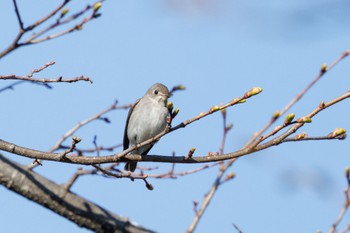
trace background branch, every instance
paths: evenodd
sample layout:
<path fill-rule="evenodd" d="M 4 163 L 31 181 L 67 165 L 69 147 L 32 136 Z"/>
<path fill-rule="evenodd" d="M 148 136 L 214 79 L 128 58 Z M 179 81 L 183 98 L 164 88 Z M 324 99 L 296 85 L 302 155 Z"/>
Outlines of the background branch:
<path fill-rule="evenodd" d="M 345 172 L 345 177 L 347 182 L 347 186 L 345 190 L 344 191 L 345 201 L 343 206 L 338 215 L 336 220 L 335 221 L 332 225 L 331 230 L 330 228 L 329 233 L 335 233 L 337 232 L 337 228 L 344 217 L 349 208 L 350 204 L 350 172 L 349 167 L 346 167 Z M 341 232 L 348 232 L 350 229 L 350 224 L 348 224 L 348 225 L 344 231 Z"/>
<path fill-rule="evenodd" d="M 93 5 L 88 5 L 84 8 L 65 20 L 62 20 L 68 12 L 68 7 L 66 11 L 64 9 L 72 0 L 65 0 L 49 13 L 32 24 L 25 27 L 20 12 L 19 7 L 16 0 L 13 0 L 16 15 L 19 25 L 20 29 L 17 35 L 11 44 L 7 48 L 0 52 L 0 59 L 12 52 L 20 47 L 28 45 L 35 44 L 53 39 L 67 34 L 72 32 L 81 30 L 83 27 L 83 25 L 100 16 L 101 15 L 98 11 L 101 5 L 104 0 L 96 1 Z M 53 34 L 39 38 L 41 36 L 63 25 L 76 20 L 80 17 L 84 15 L 91 10 L 91 13 L 89 17 L 85 18 L 75 25 L 67 29 L 63 29 L 61 32 Z M 52 24 L 37 32 L 32 31 L 35 29 L 43 25 L 55 17 L 57 17 Z M 30 37 L 22 41 L 22 39 L 28 32 L 34 32 Z M 61 14 L 59 16 L 58 13 L 62 10 Z"/>

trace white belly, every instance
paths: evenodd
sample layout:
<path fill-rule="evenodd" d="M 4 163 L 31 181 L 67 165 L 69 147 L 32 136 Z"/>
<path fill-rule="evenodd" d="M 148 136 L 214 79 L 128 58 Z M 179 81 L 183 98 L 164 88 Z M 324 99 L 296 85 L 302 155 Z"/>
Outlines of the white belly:
<path fill-rule="evenodd" d="M 127 132 L 128 130 L 128 137 L 131 145 L 135 145 L 141 143 L 146 140 L 151 138 L 162 132 L 166 127 L 167 123 L 166 119 L 168 115 L 168 109 L 164 106 L 162 106 L 156 103 L 150 103 L 143 108 L 141 112 L 139 107 L 141 103 L 140 101 L 134 108 L 129 120 L 128 127 Z M 138 149 L 138 152 L 141 153 L 149 148 L 151 146 L 147 146 Z"/>

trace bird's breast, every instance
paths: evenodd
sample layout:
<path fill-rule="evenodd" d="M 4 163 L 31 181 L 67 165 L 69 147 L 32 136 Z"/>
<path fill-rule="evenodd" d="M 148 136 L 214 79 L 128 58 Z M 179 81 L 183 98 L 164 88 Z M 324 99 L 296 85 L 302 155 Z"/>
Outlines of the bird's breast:
<path fill-rule="evenodd" d="M 165 107 L 158 104 L 146 106 L 138 108 L 140 105 L 136 106 L 129 120 L 128 129 L 128 137 L 131 144 L 137 144 L 142 142 L 153 137 L 162 132 L 165 128 L 167 124 L 166 119 L 168 115 L 168 109 Z"/>

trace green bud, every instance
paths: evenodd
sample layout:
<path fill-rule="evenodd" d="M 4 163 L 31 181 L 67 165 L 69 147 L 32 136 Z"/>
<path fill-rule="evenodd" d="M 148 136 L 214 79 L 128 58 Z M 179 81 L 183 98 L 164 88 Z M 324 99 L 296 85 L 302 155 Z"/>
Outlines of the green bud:
<path fill-rule="evenodd" d="M 307 133 L 303 132 L 303 133 L 296 135 L 295 138 L 296 139 L 298 140 L 303 139 L 306 137 L 307 137 Z"/>
<path fill-rule="evenodd" d="M 261 91 L 262 93 L 262 88 L 259 87 L 255 87 L 250 90 L 251 95 L 256 95 L 260 93 Z"/>
<path fill-rule="evenodd" d="M 321 65 L 321 73 L 325 73 L 327 70 L 327 64 L 325 63 Z"/>
<path fill-rule="evenodd" d="M 275 111 L 272 117 L 274 119 L 276 119 L 280 117 L 280 112 L 279 111 Z"/>
<path fill-rule="evenodd" d="M 62 9 L 61 13 L 61 17 L 64 17 L 69 11 L 69 9 L 67 8 L 63 8 L 65 9 Z"/>
<path fill-rule="evenodd" d="M 295 116 L 295 114 L 293 113 L 291 113 L 287 115 L 285 119 L 284 124 L 286 125 L 292 122 Z"/>
<path fill-rule="evenodd" d="M 337 137 L 345 134 L 346 133 L 346 129 L 344 128 L 336 128 L 336 129 L 328 135 L 331 137 Z"/>
<path fill-rule="evenodd" d="M 93 8 L 95 12 L 99 10 L 102 5 L 102 3 L 101 2 L 97 2 L 94 6 Z"/>
<path fill-rule="evenodd" d="M 262 88 L 258 87 L 253 87 L 250 91 L 246 92 L 244 96 L 246 98 L 248 98 L 255 95 L 260 94 L 258 93 L 262 92 Z"/>
<path fill-rule="evenodd" d="M 213 112 L 220 110 L 220 107 L 218 106 L 214 106 L 209 110 Z"/>
<path fill-rule="evenodd" d="M 173 108 L 173 103 L 172 102 L 168 102 L 167 104 L 167 108 L 171 111 Z"/>
<path fill-rule="evenodd" d="M 311 123 L 312 121 L 313 120 L 309 117 L 305 117 L 307 116 L 300 118 L 296 121 L 299 123 Z"/>
<path fill-rule="evenodd" d="M 179 112 L 179 109 L 177 108 L 173 111 L 172 116 L 174 119 L 175 117 Z"/>
<path fill-rule="evenodd" d="M 183 85 L 179 85 L 175 87 L 177 88 L 175 89 L 180 90 L 184 90 L 187 88 Z"/>

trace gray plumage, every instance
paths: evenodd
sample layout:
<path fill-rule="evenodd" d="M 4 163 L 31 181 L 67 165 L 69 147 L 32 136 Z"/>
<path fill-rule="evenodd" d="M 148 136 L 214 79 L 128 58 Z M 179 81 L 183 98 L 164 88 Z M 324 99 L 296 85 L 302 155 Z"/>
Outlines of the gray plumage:
<path fill-rule="evenodd" d="M 124 133 L 124 137 L 123 144 L 124 150 L 130 147 L 128 145 L 136 145 L 145 141 L 155 136 L 160 133 L 166 128 L 167 124 L 167 118 L 169 114 L 167 106 L 167 100 L 169 96 L 169 92 L 168 88 L 164 84 L 156 83 L 150 87 L 144 96 L 140 99 L 136 101 L 134 105 L 130 109 L 127 118 Z M 149 144 L 151 145 L 144 146 L 135 150 L 131 153 L 143 155 L 147 155 L 153 146 L 153 144 Z M 124 169 L 132 172 L 135 171 L 137 164 L 136 162 L 127 162 Z"/>

